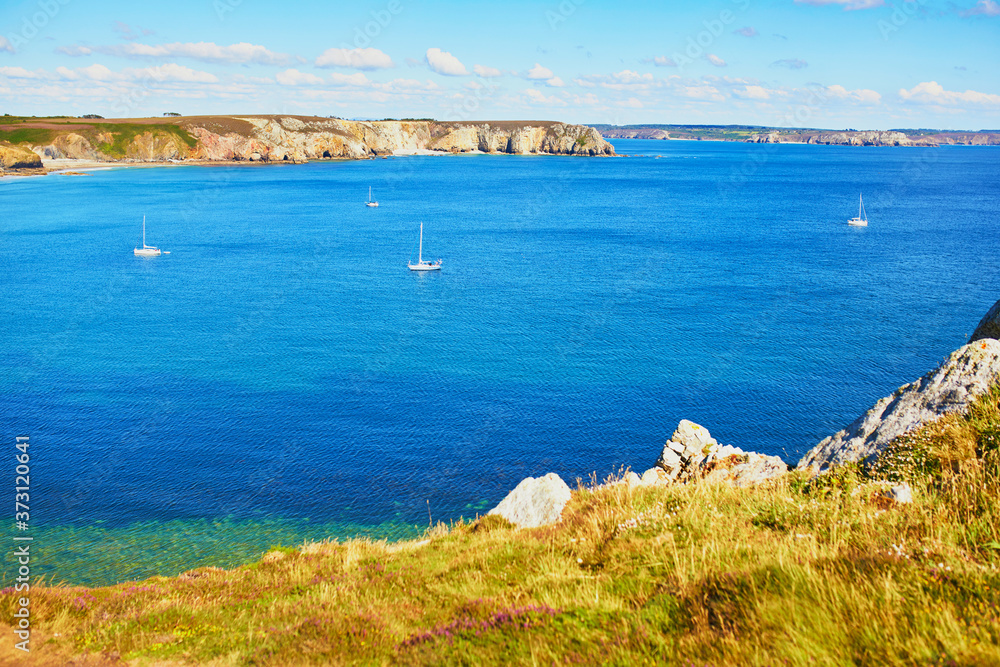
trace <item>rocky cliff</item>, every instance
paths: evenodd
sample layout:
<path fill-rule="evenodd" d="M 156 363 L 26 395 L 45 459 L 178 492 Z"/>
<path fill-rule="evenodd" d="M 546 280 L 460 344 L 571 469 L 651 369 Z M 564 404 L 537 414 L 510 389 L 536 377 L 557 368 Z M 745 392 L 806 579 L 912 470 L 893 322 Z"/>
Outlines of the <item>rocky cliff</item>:
<path fill-rule="evenodd" d="M 833 465 L 868 460 L 879 455 L 897 437 L 914 430 L 947 414 L 965 412 L 974 399 L 1000 381 L 1000 341 L 990 338 L 980 338 L 953 352 L 939 368 L 916 381 L 901 387 L 892 395 L 883 398 L 846 428 L 820 442 L 799 461 L 799 467 L 824 470 Z"/>
<path fill-rule="evenodd" d="M 934 139 L 927 137 L 912 138 L 900 131 L 845 131 L 841 132 L 817 133 L 813 134 L 797 132 L 793 134 L 787 134 L 779 132 L 770 132 L 751 135 L 746 141 L 750 143 L 800 143 L 830 145 L 869 146 L 937 146 L 938 144 Z"/>
<path fill-rule="evenodd" d="M 48 159 L 77 159 L 101 161 L 152 162 L 172 160 L 291 162 L 328 158 L 360 158 L 427 151 L 444 153 L 471 152 L 518 154 L 548 154 L 594 156 L 615 154 L 612 146 L 591 127 L 553 122 L 441 122 L 429 120 L 403 121 L 350 121 L 341 119 L 294 116 L 200 117 L 171 118 L 169 124 L 155 119 L 107 122 L 89 121 L 55 124 L 37 123 L 35 130 L 46 132 L 45 141 L 24 142 L 36 155 Z"/>
<path fill-rule="evenodd" d="M 16 146 L 5 142 L 0 142 L 0 176 L 6 172 L 21 173 L 29 173 L 33 171 L 41 170 L 43 166 L 41 159 L 32 151 L 20 146 Z"/>

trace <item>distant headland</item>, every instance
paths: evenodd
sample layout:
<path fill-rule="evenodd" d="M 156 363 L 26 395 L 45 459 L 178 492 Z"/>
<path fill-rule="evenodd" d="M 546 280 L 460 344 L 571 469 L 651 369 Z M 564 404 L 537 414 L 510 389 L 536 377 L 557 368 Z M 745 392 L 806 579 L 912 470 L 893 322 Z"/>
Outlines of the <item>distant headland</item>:
<path fill-rule="evenodd" d="M 927 129 L 903 129 L 882 131 L 849 129 L 841 130 L 798 128 L 784 128 L 750 125 L 628 125 L 622 126 L 595 124 L 595 128 L 607 139 L 634 139 L 732 141 L 756 143 L 788 143 L 863 146 L 909 146 L 972 145 L 1000 146 L 1000 130 L 958 131 Z"/>
<path fill-rule="evenodd" d="M 558 155 L 595 156 L 616 155 L 613 147 L 592 127 L 549 121 L 510 121 L 454 122 L 418 119 L 363 121 L 318 117 L 279 115 L 231 115 L 122 119 L 0 116 L 0 174 L 45 173 L 46 169 L 74 166 L 82 161 L 93 163 L 236 162 L 282 163 L 329 159 L 361 159 L 399 155 L 453 153 L 553 154 Z"/>

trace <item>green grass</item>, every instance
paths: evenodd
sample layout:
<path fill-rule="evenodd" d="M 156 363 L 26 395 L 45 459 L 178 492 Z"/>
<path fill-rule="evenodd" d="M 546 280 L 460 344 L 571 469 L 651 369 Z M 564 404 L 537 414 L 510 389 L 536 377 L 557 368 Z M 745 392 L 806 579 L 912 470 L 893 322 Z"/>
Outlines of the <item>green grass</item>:
<path fill-rule="evenodd" d="M 171 136 L 178 139 L 190 148 L 194 148 L 198 140 L 190 134 L 186 130 L 175 124 L 154 124 L 103 123 L 94 127 L 93 131 L 86 133 L 95 147 L 103 153 L 113 158 L 120 159 L 126 157 L 129 146 L 138 137 L 146 133 Z M 97 136 L 111 134 L 112 141 L 100 141 Z"/>
<path fill-rule="evenodd" d="M 138 137 L 146 133 L 174 137 L 190 148 L 197 146 L 197 139 L 177 124 L 151 124 L 111 123 L 89 124 L 85 121 L 74 121 L 76 125 L 65 130 L 60 130 L 45 128 L 34 128 L 0 129 L 0 140 L 15 144 L 45 145 L 51 143 L 60 135 L 70 131 L 80 134 L 88 139 L 95 148 L 111 158 L 118 159 L 126 157 L 130 144 Z"/>
<path fill-rule="evenodd" d="M 55 130 L 42 128 L 17 128 L 19 129 L 8 130 L 0 129 L 0 141 L 4 141 L 13 144 L 19 144 L 26 143 L 34 145 L 40 145 L 49 144 L 60 132 Z"/>
<path fill-rule="evenodd" d="M 32 589 L 33 659 L 54 665 L 83 657 L 119 656 L 139 664 L 293 665 L 302 664 L 589 664 L 987 665 L 1000 663 L 1000 449 L 1000 390 L 980 398 L 968 415 L 948 417 L 894 444 L 880 465 L 844 466 L 815 479 L 796 471 L 766 486 L 744 489 L 705 483 L 664 487 L 581 484 L 558 525 L 519 531 L 497 516 L 433 527 L 418 541 L 391 543 L 366 539 L 309 543 L 297 549 L 273 549 L 258 562 L 228 571 L 206 568 L 179 576 L 95 589 L 56 587 Z M 880 479 L 891 471 L 914 487 L 914 504 L 896 505 L 885 497 Z M 1 619 L 12 618 L 15 593 L 0 594 Z"/>

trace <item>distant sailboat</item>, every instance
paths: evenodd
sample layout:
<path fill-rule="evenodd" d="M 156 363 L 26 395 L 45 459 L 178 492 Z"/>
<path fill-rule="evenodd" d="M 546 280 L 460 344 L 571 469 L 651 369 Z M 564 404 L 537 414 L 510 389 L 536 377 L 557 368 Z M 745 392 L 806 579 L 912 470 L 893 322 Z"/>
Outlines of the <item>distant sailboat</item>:
<path fill-rule="evenodd" d="M 852 226 L 868 226 L 867 216 L 863 206 L 863 199 L 861 195 L 859 195 L 859 212 L 858 216 L 853 218 L 848 221 L 848 224 Z"/>
<path fill-rule="evenodd" d="M 143 227 L 142 248 L 136 246 L 134 250 L 134 256 L 161 256 L 161 251 L 158 247 L 147 246 L 145 240 L 145 216 L 143 216 Z"/>
<path fill-rule="evenodd" d="M 413 271 L 425 271 L 440 270 L 443 261 L 439 259 L 433 263 L 422 260 L 422 232 L 423 226 L 421 221 L 420 228 L 420 239 L 418 253 L 418 262 L 415 264 L 408 264 L 408 268 Z"/>
<path fill-rule="evenodd" d="M 369 196 L 368 200 L 365 205 L 368 207 L 377 207 L 379 206 L 378 202 L 372 199 L 372 189 L 370 185 L 369 192 Z"/>

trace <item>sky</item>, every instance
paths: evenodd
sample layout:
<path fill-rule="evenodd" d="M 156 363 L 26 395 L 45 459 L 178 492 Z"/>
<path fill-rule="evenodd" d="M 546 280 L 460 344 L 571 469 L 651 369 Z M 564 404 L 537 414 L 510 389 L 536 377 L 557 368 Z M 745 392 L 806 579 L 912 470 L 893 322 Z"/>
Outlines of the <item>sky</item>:
<path fill-rule="evenodd" d="M 366 118 L 433 118 L 441 120 L 557 120 L 576 123 L 643 124 L 747 124 L 838 129 L 933 128 L 951 130 L 1000 129 L 1000 0 L 712 0 L 698 3 L 585 0 L 462 2 L 455 0 L 360 0 L 347 3 L 315 0 L 173 0 L 169 2 L 78 0 L 0 0 L 0 115 L 99 115 L 109 118 L 217 114 L 281 114 Z"/>

